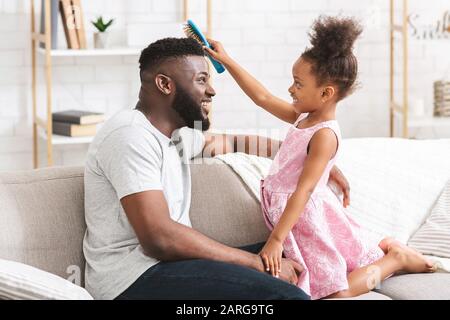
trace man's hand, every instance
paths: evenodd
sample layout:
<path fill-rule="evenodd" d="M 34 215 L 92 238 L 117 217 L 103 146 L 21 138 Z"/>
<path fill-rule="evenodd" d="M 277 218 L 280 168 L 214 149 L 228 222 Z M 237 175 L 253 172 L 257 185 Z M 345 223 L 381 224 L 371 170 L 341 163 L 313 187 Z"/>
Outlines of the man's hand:
<path fill-rule="evenodd" d="M 343 206 L 346 207 L 350 204 L 350 188 L 349 184 L 347 180 L 340 170 L 335 166 L 334 165 L 330 172 L 329 180 L 335 182 L 340 189 L 342 190 L 343 196 Z"/>
<path fill-rule="evenodd" d="M 298 278 L 302 271 L 304 270 L 302 266 L 293 260 L 282 258 L 281 269 L 281 271 L 279 277 L 280 279 L 290 283 L 291 284 L 296 285 L 298 281 Z"/>

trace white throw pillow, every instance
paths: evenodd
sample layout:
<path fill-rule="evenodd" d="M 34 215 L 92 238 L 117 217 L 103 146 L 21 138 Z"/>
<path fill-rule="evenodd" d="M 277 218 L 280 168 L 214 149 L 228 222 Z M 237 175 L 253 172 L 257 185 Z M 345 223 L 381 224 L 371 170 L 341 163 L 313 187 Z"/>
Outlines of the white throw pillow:
<path fill-rule="evenodd" d="M 431 214 L 426 221 L 412 237 L 408 242 L 408 245 L 425 254 L 441 257 L 450 258 L 450 180 L 449 180 L 440 197 L 433 209 Z"/>
<path fill-rule="evenodd" d="M 92 296 L 83 288 L 76 285 L 69 281 L 58 276 L 33 267 L 28 265 L 12 261 L 0 259 L 0 299 L 9 299 L 20 300 L 24 299 L 35 300 L 93 300 Z"/>

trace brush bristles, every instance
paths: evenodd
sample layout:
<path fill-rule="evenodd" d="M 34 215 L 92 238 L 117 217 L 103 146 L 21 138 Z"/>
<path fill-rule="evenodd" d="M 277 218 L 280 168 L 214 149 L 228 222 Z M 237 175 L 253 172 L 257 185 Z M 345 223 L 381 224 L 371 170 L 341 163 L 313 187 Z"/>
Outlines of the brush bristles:
<path fill-rule="evenodd" d="M 199 44 L 204 45 L 204 44 L 199 36 L 194 31 L 191 27 L 190 25 L 186 24 L 183 29 L 186 36 L 195 40 L 199 43 Z"/>

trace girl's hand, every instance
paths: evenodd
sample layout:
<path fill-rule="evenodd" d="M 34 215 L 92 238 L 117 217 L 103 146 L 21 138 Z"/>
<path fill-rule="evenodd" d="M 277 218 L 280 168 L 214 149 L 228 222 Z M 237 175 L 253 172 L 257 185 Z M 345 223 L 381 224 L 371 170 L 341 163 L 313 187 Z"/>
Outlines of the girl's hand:
<path fill-rule="evenodd" d="M 261 257 L 265 266 L 265 270 L 273 275 L 271 276 L 279 277 L 281 270 L 281 265 L 283 248 L 282 243 L 276 240 L 269 239 L 259 254 Z"/>
<path fill-rule="evenodd" d="M 333 180 L 338 186 L 341 190 L 343 194 L 343 206 L 346 207 L 350 204 L 350 186 L 346 178 L 339 169 L 335 166 L 334 165 L 330 172 L 329 180 Z"/>
<path fill-rule="evenodd" d="M 223 46 L 220 42 L 208 38 L 207 40 L 213 49 L 208 48 L 205 46 L 203 47 L 206 52 L 213 58 L 221 63 L 226 63 L 227 59 L 230 59 Z"/>

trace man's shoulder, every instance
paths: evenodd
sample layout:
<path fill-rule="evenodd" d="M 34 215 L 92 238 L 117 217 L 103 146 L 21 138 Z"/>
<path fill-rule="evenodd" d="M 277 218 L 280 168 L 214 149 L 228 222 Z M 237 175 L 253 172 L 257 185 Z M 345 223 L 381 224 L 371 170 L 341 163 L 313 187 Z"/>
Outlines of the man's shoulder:
<path fill-rule="evenodd" d="M 105 122 L 98 134 L 108 135 L 120 129 L 125 132 L 130 131 L 132 132 L 135 131 L 134 128 L 143 128 L 143 126 L 140 122 L 139 115 L 137 110 L 122 110 L 114 115 Z"/>
<path fill-rule="evenodd" d="M 136 110 L 126 110 L 120 112 L 105 122 L 95 137 L 89 149 L 88 158 L 98 158 L 104 156 L 112 156 L 132 150 L 142 153 L 149 152 L 155 153 L 161 156 L 162 150 L 160 143 L 151 130 L 145 127 L 145 123 L 141 123 Z"/>
<path fill-rule="evenodd" d="M 137 110 L 125 110 L 118 113 L 105 122 L 101 129 L 96 136 L 95 141 L 100 144 L 111 138 L 123 140 L 123 142 L 146 141 L 149 143 L 157 143 L 157 139 L 154 136 L 147 123 L 145 123 Z"/>

